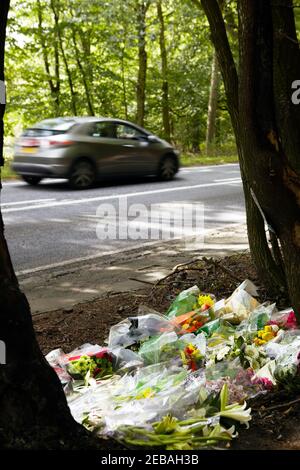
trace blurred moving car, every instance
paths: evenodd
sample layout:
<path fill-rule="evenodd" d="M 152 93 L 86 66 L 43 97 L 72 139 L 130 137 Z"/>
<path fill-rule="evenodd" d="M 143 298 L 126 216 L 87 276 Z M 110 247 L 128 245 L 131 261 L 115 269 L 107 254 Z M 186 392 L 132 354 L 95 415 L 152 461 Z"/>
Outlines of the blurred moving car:
<path fill-rule="evenodd" d="M 37 185 L 44 177 L 51 178 L 67 178 L 73 188 L 80 189 L 91 187 L 99 177 L 126 175 L 130 176 L 155 175 L 164 180 L 172 180 L 179 168 L 179 154 L 170 144 L 136 125 L 126 121 L 104 118 L 87 117 L 83 118 L 73 117 L 75 118 L 64 118 L 48 119 L 37 123 L 34 127 L 26 129 L 15 145 L 15 151 L 12 168 L 18 174 L 30 185 Z"/>

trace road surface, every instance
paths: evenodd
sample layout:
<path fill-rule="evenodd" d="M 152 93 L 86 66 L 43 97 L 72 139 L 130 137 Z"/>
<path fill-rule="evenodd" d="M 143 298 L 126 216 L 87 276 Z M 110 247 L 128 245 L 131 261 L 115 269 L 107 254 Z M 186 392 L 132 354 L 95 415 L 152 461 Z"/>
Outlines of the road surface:
<path fill-rule="evenodd" d="M 185 207 L 198 207 L 200 202 L 204 207 L 204 229 L 207 230 L 229 224 L 241 223 L 245 221 L 245 212 L 239 166 L 235 163 L 229 165 L 183 168 L 172 182 L 160 182 L 149 178 L 137 181 L 114 181 L 86 191 L 71 191 L 65 181 L 44 180 L 38 187 L 31 187 L 20 181 L 4 182 L 2 194 L 2 209 L 6 230 L 6 235 L 15 268 L 18 273 L 30 273 L 46 266 L 50 268 L 85 259 L 92 259 L 104 253 L 125 251 L 135 246 L 153 243 L 153 239 L 145 234 L 150 233 L 149 228 L 153 228 L 156 235 L 164 233 L 166 220 L 151 218 L 149 210 L 166 212 L 174 210 L 178 214 Z M 120 212 L 120 204 L 125 202 L 129 208 L 137 204 L 147 208 L 148 213 L 137 219 L 137 213 L 128 214 L 132 224 L 130 237 L 126 237 L 124 209 L 120 220 L 113 217 Z M 110 233 L 111 239 L 107 240 L 100 239 L 105 227 L 109 230 L 115 228 Z M 142 229 L 144 239 L 136 239 L 132 234 L 137 232 Z M 173 236 L 177 235 L 176 224 L 173 220 Z M 190 225 L 193 230 L 194 218 Z M 187 229 L 188 236 L 192 233 Z"/>

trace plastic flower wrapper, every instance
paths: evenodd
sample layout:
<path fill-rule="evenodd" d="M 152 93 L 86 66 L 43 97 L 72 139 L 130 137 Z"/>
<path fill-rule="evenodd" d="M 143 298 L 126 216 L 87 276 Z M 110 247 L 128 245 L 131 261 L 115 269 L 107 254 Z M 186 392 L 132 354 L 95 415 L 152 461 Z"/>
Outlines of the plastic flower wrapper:
<path fill-rule="evenodd" d="M 166 314 L 169 319 L 185 314 L 194 310 L 194 306 L 197 302 L 197 299 L 200 292 L 198 286 L 194 286 L 190 288 L 181 292 L 172 303 L 168 310 Z"/>
<path fill-rule="evenodd" d="M 96 384 L 91 393 L 91 388 L 85 393 L 69 400 L 69 405 L 74 418 L 79 422 L 93 423 L 94 429 L 99 429 L 99 434 L 104 435 L 115 432 L 121 426 L 142 426 L 156 419 L 160 419 L 167 413 L 171 413 L 178 417 L 182 417 L 186 409 L 190 408 L 197 401 L 200 387 L 204 384 L 205 380 L 202 376 L 194 376 L 181 368 L 165 368 L 160 364 L 139 369 L 136 373 L 110 379 Z"/>
<path fill-rule="evenodd" d="M 221 324 L 221 320 L 219 317 L 218 319 L 212 320 L 206 323 L 202 326 L 196 332 L 196 334 L 200 334 L 198 333 L 202 332 L 204 333 L 209 337 L 220 328 Z"/>
<path fill-rule="evenodd" d="M 275 304 L 267 305 L 269 304 L 265 303 L 260 305 L 252 311 L 247 319 L 242 321 L 237 327 L 236 331 L 245 336 L 249 334 L 255 335 L 258 330 L 262 330 L 266 325 L 268 325 L 275 310 Z"/>
<path fill-rule="evenodd" d="M 270 325 L 278 325 L 280 329 L 281 328 L 285 329 L 286 330 L 296 330 L 298 327 L 297 320 L 294 312 L 290 309 L 287 310 L 283 311 L 282 311 L 272 316 L 271 320 L 269 322 Z"/>
<path fill-rule="evenodd" d="M 150 337 L 155 336 L 163 332 L 173 331 L 174 327 L 168 318 L 156 312 L 151 310 L 144 306 L 139 307 L 139 316 L 133 317 L 129 317 L 111 328 L 109 333 L 108 346 L 110 348 L 121 346 L 125 348 L 149 339 Z"/>
<path fill-rule="evenodd" d="M 254 284 L 250 280 L 245 280 L 233 293 L 229 298 L 224 301 L 224 305 L 219 310 L 216 305 L 214 310 L 216 317 L 221 317 L 226 320 L 233 324 L 238 324 L 242 321 L 248 318 L 251 312 L 256 309 L 259 305 L 258 301 L 253 297 L 257 295 L 257 290 Z"/>
<path fill-rule="evenodd" d="M 146 365 L 155 364 L 162 362 L 169 361 L 175 358 L 180 358 L 180 350 L 184 348 L 184 343 L 178 337 L 176 333 L 172 332 L 170 333 L 163 333 L 162 335 L 156 336 L 143 343 L 138 353 L 143 360 Z"/>
<path fill-rule="evenodd" d="M 275 360 L 275 366 L 273 374 L 277 384 L 286 389 L 292 391 L 298 391 L 300 388 L 300 337 L 286 336 L 284 344 L 283 342 L 279 345 L 279 350 L 277 356 Z"/>
<path fill-rule="evenodd" d="M 72 381 L 72 377 L 68 373 L 64 365 L 66 361 L 65 356 L 65 354 L 63 350 L 59 348 L 52 351 L 47 354 L 45 358 L 54 370 L 58 376 L 62 385 L 64 386 L 71 382 Z"/>
<path fill-rule="evenodd" d="M 206 340 L 204 334 L 197 335 L 191 334 L 186 334 L 179 337 L 173 332 L 171 333 L 164 333 L 159 336 L 151 338 L 146 342 L 143 343 L 138 353 L 146 365 L 154 364 L 171 361 L 176 362 L 181 361 L 183 357 L 185 349 L 189 343 L 197 350 L 198 359 L 204 359 L 206 350 Z"/>
<path fill-rule="evenodd" d="M 172 323 L 177 330 L 177 333 L 180 334 L 193 333 L 197 331 L 207 322 L 211 320 L 210 314 L 208 310 L 204 311 L 196 310 L 187 313 L 176 317 L 172 321 Z"/>

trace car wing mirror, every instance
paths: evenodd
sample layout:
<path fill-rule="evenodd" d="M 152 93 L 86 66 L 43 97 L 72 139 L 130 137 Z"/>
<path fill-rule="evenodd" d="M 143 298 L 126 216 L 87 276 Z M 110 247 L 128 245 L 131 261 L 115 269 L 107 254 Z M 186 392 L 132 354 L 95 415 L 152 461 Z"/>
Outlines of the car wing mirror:
<path fill-rule="evenodd" d="M 159 141 L 159 139 L 154 135 L 148 135 L 147 138 L 148 142 L 153 143 L 158 143 Z"/>

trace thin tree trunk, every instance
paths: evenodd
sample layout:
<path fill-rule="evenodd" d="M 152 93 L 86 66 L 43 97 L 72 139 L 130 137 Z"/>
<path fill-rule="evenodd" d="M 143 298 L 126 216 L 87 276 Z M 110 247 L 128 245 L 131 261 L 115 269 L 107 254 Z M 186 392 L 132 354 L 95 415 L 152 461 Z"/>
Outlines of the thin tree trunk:
<path fill-rule="evenodd" d="M 128 110 L 127 91 L 125 75 L 125 57 L 124 59 L 125 52 L 125 48 L 122 49 L 121 64 L 122 84 L 123 98 L 123 102 L 125 119 L 128 120 Z"/>
<path fill-rule="evenodd" d="M 82 81 L 84 86 L 86 98 L 87 99 L 88 111 L 91 116 L 94 116 L 95 114 L 92 97 L 91 94 L 89 86 L 88 81 L 84 67 L 81 61 L 79 48 L 77 43 L 76 32 L 76 31 L 73 25 L 71 27 L 71 31 L 73 43 L 75 54 L 76 61 L 81 74 Z"/>
<path fill-rule="evenodd" d="M 55 61 L 55 74 L 56 80 L 54 81 L 52 77 L 47 45 L 45 39 L 45 33 L 43 29 L 43 15 L 41 1 L 37 0 L 38 23 L 39 37 L 39 41 L 41 45 L 44 64 L 45 69 L 47 76 L 47 80 L 49 85 L 51 96 L 54 106 L 54 113 L 56 116 L 59 115 L 60 107 L 60 88 L 59 65 L 59 58 L 57 45 L 57 41 L 55 41 L 54 53 Z"/>
<path fill-rule="evenodd" d="M 138 45 L 138 72 L 136 92 L 137 109 L 136 116 L 136 120 L 137 124 L 143 127 L 145 118 L 145 105 L 146 87 L 147 65 L 146 37 L 146 14 L 150 4 L 148 0 L 146 1 L 142 0 L 138 0 L 137 9 L 137 23 Z"/>
<path fill-rule="evenodd" d="M 214 52 L 212 64 L 211 77 L 210 89 L 208 107 L 207 120 L 206 143 L 206 154 L 210 156 L 212 149 L 214 142 L 215 144 L 216 126 L 217 109 L 218 101 L 218 95 L 220 80 L 220 74 L 217 56 L 216 52 Z"/>
<path fill-rule="evenodd" d="M 51 0 L 50 4 L 55 20 L 56 29 L 56 33 L 58 38 L 59 46 L 63 60 L 70 90 L 71 100 L 71 107 L 73 115 L 77 116 L 76 94 L 75 92 L 72 75 L 68 62 L 65 51 L 64 46 L 61 30 L 59 14 L 59 4 L 57 7 L 55 0 Z"/>
<path fill-rule="evenodd" d="M 168 65 L 168 60 L 166 47 L 165 28 L 165 24 L 161 0 L 157 0 L 157 12 L 160 25 L 160 37 L 159 41 L 160 45 L 161 60 L 162 80 L 162 113 L 164 132 L 164 136 L 166 140 L 170 141 L 171 139 L 170 116 L 169 97 Z"/>

